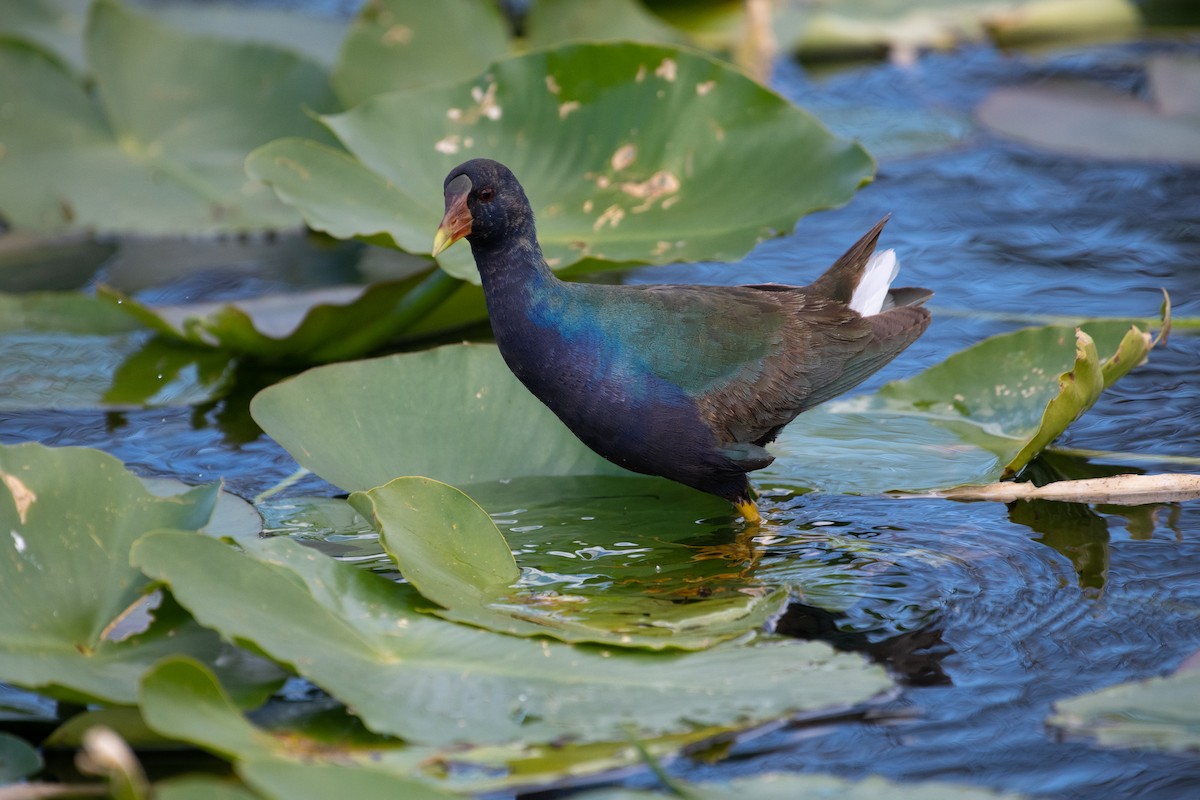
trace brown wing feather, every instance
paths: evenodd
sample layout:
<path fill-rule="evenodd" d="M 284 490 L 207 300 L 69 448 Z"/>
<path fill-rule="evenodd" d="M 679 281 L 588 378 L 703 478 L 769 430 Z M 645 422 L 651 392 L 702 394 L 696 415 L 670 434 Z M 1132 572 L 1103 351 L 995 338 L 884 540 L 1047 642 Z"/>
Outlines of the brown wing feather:
<path fill-rule="evenodd" d="M 723 444 L 750 443 L 761 446 L 773 440 L 782 428 L 800 413 L 854 388 L 897 356 L 922 334 L 930 322 L 930 312 L 918 306 L 932 294 L 925 289 L 905 288 L 889 292 L 884 312 L 866 318 L 847 307 L 887 221 L 885 216 L 819 278 L 807 287 L 792 287 L 776 284 L 751 286 L 778 304 L 788 319 L 783 331 L 784 346 L 762 360 L 756 380 L 733 381 L 697 399 L 700 410 Z"/>

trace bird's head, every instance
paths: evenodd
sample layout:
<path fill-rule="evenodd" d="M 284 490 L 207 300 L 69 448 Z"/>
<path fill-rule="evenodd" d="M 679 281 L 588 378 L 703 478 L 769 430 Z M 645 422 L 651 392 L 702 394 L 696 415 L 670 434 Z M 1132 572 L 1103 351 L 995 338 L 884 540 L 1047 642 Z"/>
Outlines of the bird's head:
<path fill-rule="evenodd" d="M 475 245 L 485 245 L 491 242 L 496 242 L 513 233 L 523 233 L 532 226 L 533 215 L 522 187 L 511 171 L 504 165 L 492 160 L 480 158 L 468 161 L 451 170 L 444 181 L 445 214 L 435 236 L 432 253 L 436 256 L 464 236 Z"/>

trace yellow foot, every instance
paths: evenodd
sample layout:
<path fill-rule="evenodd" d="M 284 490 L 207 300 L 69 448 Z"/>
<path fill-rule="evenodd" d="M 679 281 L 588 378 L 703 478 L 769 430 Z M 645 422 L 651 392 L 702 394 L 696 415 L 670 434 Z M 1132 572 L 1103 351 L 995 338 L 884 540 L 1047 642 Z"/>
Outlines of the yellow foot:
<path fill-rule="evenodd" d="M 761 517 L 754 501 L 748 499 L 739 502 L 735 502 L 734 505 L 738 512 L 744 519 L 747 524 L 751 524 L 758 525 L 761 521 Z"/>

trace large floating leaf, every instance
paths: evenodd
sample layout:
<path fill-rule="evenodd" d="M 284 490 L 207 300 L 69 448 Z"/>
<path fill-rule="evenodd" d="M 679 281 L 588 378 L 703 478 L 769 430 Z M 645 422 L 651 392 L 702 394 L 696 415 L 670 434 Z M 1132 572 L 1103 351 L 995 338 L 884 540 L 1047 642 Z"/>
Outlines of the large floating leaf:
<path fill-rule="evenodd" d="M 134 699 L 139 676 L 162 655 L 180 652 L 223 665 L 221 671 L 243 697 L 263 697 L 279 679 L 277 670 L 258 667 L 260 675 L 237 672 L 251 662 L 195 624 L 166 597 L 149 627 L 140 632 L 128 623 L 145 610 L 141 599 L 149 581 L 128 565 L 130 543 L 150 529 L 167 526 L 197 530 L 209 520 L 220 488 L 214 485 L 167 497 L 155 496 L 114 458 L 98 451 L 75 448 L 51 449 L 34 444 L 0 447 L 0 530 L 7 532 L 0 544 L 0 585 L 5 586 L 5 613 L 0 616 L 0 679 L 66 699 L 128 703 Z"/>
<path fill-rule="evenodd" d="M 548 641 L 511 637 L 448 622 L 414 611 L 412 589 L 331 559 L 289 540 L 277 539 L 248 545 L 254 559 L 210 538 L 159 531 L 143 538 L 134 549 L 133 560 L 147 574 L 165 582 L 200 621 L 232 639 L 251 642 L 342 700 L 373 731 L 397 735 L 413 743 L 595 741 L 693 731 L 704 726 L 772 719 L 793 712 L 864 701 L 889 685 L 883 673 L 854 656 L 838 655 L 821 644 L 788 642 L 750 647 L 723 647 L 673 657 L 636 651 L 584 649 Z"/>
<path fill-rule="evenodd" d="M 296 55 L 264 45 L 233 43 L 176 33 L 109 0 L 98 0 L 92 8 L 86 34 L 88 56 L 96 86 L 95 97 L 48 55 L 16 41 L 0 42 L 0 102 L 7 110 L 0 174 L 0 212 L 14 225 L 44 230 L 75 226 L 105 231 L 156 233 L 250 231 L 294 226 L 298 220 L 269 190 L 244 176 L 243 159 L 253 147 L 287 134 L 321 135 L 304 109 L 327 110 L 335 106 L 322 69 Z"/>
<path fill-rule="evenodd" d="M 1093 84 L 1075 82 L 997 89 L 979 106 L 978 115 L 982 123 L 1001 135 L 1047 150 L 1083 157 L 1200 164 L 1200 59 L 1159 57 L 1147 63 L 1147 76 L 1153 100 L 1148 101 Z"/>
<path fill-rule="evenodd" d="M 346 35 L 333 77 L 334 86 L 347 107 L 388 91 L 463 80 L 475 76 L 493 60 L 506 54 L 508 49 L 507 25 L 497 4 L 488 0 L 442 0 L 438 3 L 412 2 L 405 0 L 376 0 L 365 5 Z"/>
<path fill-rule="evenodd" d="M 1200 751 L 1200 669 L 1185 669 L 1168 676 L 1114 686 L 1092 693 L 1057 702 L 1050 723 L 1073 733 L 1093 737 L 1106 746 L 1143 748 L 1172 751 Z"/>
<path fill-rule="evenodd" d="M 487 513 L 468 496 L 454 487 L 424 478 L 400 478 L 380 487 L 351 495 L 350 502 L 381 531 L 383 545 L 407 579 L 422 595 L 444 607 L 439 616 L 514 635 L 548 636 L 570 642 L 591 642 L 632 647 L 702 649 L 760 628 L 781 609 L 788 596 L 787 590 L 756 587 L 713 599 L 669 599 L 608 593 L 586 595 L 517 588 L 521 573 L 510 546 Z"/>
<path fill-rule="evenodd" d="M 833 137 L 812 117 L 730 67 L 694 53 L 664 47 L 624 43 L 572 45 L 497 62 L 480 77 L 463 83 L 379 95 L 347 113 L 322 118 L 358 161 L 302 141 L 286 140 L 259 148 L 246 163 L 250 174 L 273 185 L 284 199 L 301 210 L 310 225 L 336 236 L 388 241 L 413 252 L 427 252 L 443 211 L 442 182 L 449 169 L 469 157 L 488 156 L 508 164 L 523 183 L 538 216 L 540 240 L 551 267 L 564 268 L 586 258 L 622 263 L 738 258 L 761 240 L 791 230 L 798 218 L 813 210 L 844 203 L 873 172 L 872 162 L 860 146 Z M 440 263 L 456 277 L 478 281 L 468 247 L 450 249 Z M 646 125 L 650 117 L 670 121 L 669 126 Z"/>
<path fill-rule="evenodd" d="M 465 747 L 460 745 L 442 749 L 407 745 L 399 740 L 366 732 L 354 718 L 338 712 L 320 712 L 298 720 L 290 714 L 263 727 L 263 713 L 254 724 L 245 718 L 207 667 L 183 657 L 161 661 L 144 677 L 139 702 L 149 723 L 163 736 L 192 744 L 235 761 L 237 770 L 253 779 L 263 775 L 263 763 L 301 777 L 305 766 L 324 767 L 336 765 L 345 770 L 364 768 L 370 773 L 359 779 L 377 782 L 395 792 L 416 788 L 432 791 L 415 779 L 473 792 L 531 788 L 636 765 L 642 757 L 628 741 L 582 745 L 568 744 Z M 717 736 L 730 736 L 734 728 L 705 729 L 685 735 L 644 740 L 642 746 L 657 757 L 668 757 L 683 747 Z M 295 791 L 283 795 L 289 798 L 309 795 Z"/>
<path fill-rule="evenodd" d="M 530 47 L 539 48 L 556 45 L 569 41 L 604 41 L 619 40 L 673 44 L 686 44 L 687 36 L 647 10 L 639 0 L 541 0 L 533 3 L 524 21 Z"/>
<path fill-rule="evenodd" d="M 835 3 L 826 3 L 804 15 L 795 35 L 784 41 L 806 59 L 826 59 L 890 53 L 897 59 L 912 58 L 919 49 L 948 49 L 964 41 L 977 41 L 991 37 L 1009 43 L 1043 40 L 1066 40 L 1128 34 L 1137 30 L 1141 21 L 1135 4 L 1129 0 L 925 0 L 915 3 L 905 0 L 839 0 Z"/>
<path fill-rule="evenodd" d="M 367 490 L 404 475 L 423 475 L 458 486 L 525 475 L 629 474 L 592 453 L 514 379 L 493 345 L 459 345 L 371 360 L 318 367 L 261 391 L 250 406 L 256 421 L 306 467 L 346 491 Z"/>
<path fill-rule="evenodd" d="M 832 491 L 877 493 L 894 490 L 914 491 L 991 482 L 1016 473 L 1098 400 L 1103 390 L 1145 359 L 1153 344 L 1149 335 L 1123 320 L 1098 320 L 1079 326 L 1045 326 L 992 337 L 913 377 L 888 384 L 874 395 L 838 401 L 802 414 L 771 448 L 780 458 L 762 474 L 769 480 Z"/>
<path fill-rule="evenodd" d="M 316 363 L 362 355 L 382 345 L 391 333 L 390 329 L 376 327 L 377 323 L 391 314 L 419 287 L 425 275 L 361 286 L 331 287 L 224 303 L 217 302 L 176 306 L 150 307 L 114 290 L 101 288 L 99 295 L 124 309 L 140 322 L 166 336 L 193 345 L 212 347 L 264 360 Z"/>

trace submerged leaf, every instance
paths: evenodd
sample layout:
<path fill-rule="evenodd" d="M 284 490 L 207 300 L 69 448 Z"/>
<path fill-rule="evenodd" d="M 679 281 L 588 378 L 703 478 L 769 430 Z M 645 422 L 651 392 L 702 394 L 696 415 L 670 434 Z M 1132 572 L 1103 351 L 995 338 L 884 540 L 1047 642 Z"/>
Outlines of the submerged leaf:
<path fill-rule="evenodd" d="M 515 586 L 522 575 L 509 545 L 487 513 L 466 494 L 446 484 L 424 478 L 399 478 L 384 486 L 351 495 L 350 502 L 380 530 L 383 545 L 406 579 L 424 596 L 443 607 L 438 616 L 508 634 L 551 637 L 570 642 L 590 642 L 630 647 L 702 649 L 760 628 L 787 603 L 788 591 L 757 586 L 709 599 L 657 597 L 611 593 L 564 593 Z"/>
<path fill-rule="evenodd" d="M 855 656 L 839 655 L 822 644 L 785 642 L 749 647 L 724 646 L 688 655 L 663 655 L 634 651 L 585 649 L 549 641 L 509 637 L 441 620 L 415 611 L 413 590 L 280 538 L 246 545 L 253 558 L 210 538 L 158 531 L 141 539 L 132 558 L 145 573 L 165 582 L 200 621 L 234 640 L 249 641 L 339 698 L 373 731 L 400 736 L 413 743 L 594 741 L 690 732 L 709 725 L 749 725 L 800 711 L 865 701 L 889 685 L 883 673 Z"/>
<path fill-rule="evenodd" d="M 156 610 L 142 598 L 148 589 L 148 579 L 128 565 L 129 547 L 144 531 L 171 526 L 195 531 L 209 520 L 220 488 L 216 485 L 196 488 L 179 495 L 160 497 L 153 494 L 114 457 L 97 451 L 78 448 L 53 449 L 31 444 L 0 447 L 0 530 L 8 531 L 0 545 L 0 583 L 5 587 L 6 611 L 0 618 L 0 679 L 71 701 L 129 703 L 134 699 L 138 678 L 155 660 L 170 653 L 189 653 L 212 663 L 223 663 L 222 670 L 242 697 L 262 698 L 278 682 L 279 672 L 258 666 L 259 675 L 244 671 L 247 656 L 221 644 L 215 634 L 199 627 L 166 598 Z M 123 621 L 145 611 L 148 604 L 154 620 L 143 630 L 122 631 Z"/>
<path fill-rule="evenodd" d="M 304 213 L 309 225 L 336 235 L 390 241 L 411 252 L 428 252 L 443 209 L 442 182 L 451 167 L 476 155 L 505 162 L 522 181 L 538 216 L 540 241 L 550 266 L 561 270 L 586 258 L 593 269 L 602 261 L 620 264 L 739 258 L 760 240 L 789 231 L 801 215 L 845 202 L 873 173 L 873 162 L 860 146 L 833 137 L 812 117 L 728 66 L 688 51 L 649 45 L 619 43 L 569 45 L 496 62 L 482 76 L 465 82 L 380 95 L 344 114 L 321 118 L 362 165 L 355 165 L 333 151 L 294 141 L 272 143 L 250 155 L 246 168 Z M 467 247 L 449 250 L 439 261 L 455 277 L 479 282 Z M 669 130 L 645 126 L 648 113 L 674 120 Z M 361 187 L 379 206 L 363 210 L 351 187 Z"/>
<path fill-rule="evenodd" d="M 107 232 L 202 233 L 267 230 L 297 225 L 296 213 L 279 202 L 268 189 L 246 177 L 242 161 L 251 148 L 286 134 L 321 135 L 304 110 L 335 108 L 323 70 L 297 55 L 264 45 L 235 43 L 178 33 L 111 0 L 99 0 L 91 8 L 86 35 L 88 56 L 97 91 L 95 96 L 49 56 L 18 41 L 0 42 L 0 103 L 7 109 L 4 158 L 0 159 L 0 211 L 14 226 L 45 230 L 78 227 Z"/>

